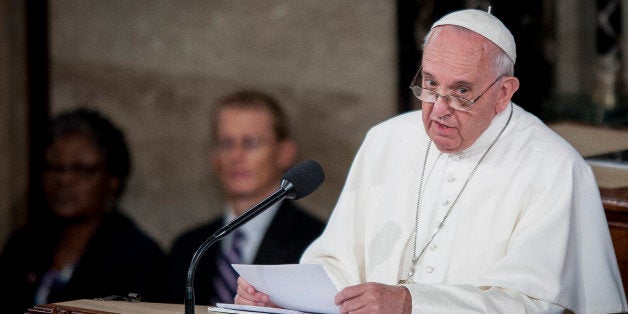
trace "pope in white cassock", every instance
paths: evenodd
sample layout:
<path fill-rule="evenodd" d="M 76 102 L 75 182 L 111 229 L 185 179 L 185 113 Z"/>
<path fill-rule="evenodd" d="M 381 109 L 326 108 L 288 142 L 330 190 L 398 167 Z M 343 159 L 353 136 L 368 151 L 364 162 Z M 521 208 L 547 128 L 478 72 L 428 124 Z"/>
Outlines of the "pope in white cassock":
<path fill-rule="evenodd" d="M 377 125 L 369 131 L 353 163 L 344 188 L 324 233 L 304 253 L 300 263 L 321 263 L 340 290 L 335 299 L 342 313 L 496 312 L 505 313 L 544 312 L 609 313 L 627 311 L 626 300 L 596 181 L 589 166 L 572 147 L 535 117 L 510 101 L 520 82 L 513 76 L 516 51 L 513 36 L 497 18 L 483 11 L 465 10 L 451 13 L 435 23 L 425 40 L 422 65 L 410 89 L 422 103 L 422 110 L 404 114 Z M 236 304 L 272 305 L 270 298 L 240 279 Z"/>

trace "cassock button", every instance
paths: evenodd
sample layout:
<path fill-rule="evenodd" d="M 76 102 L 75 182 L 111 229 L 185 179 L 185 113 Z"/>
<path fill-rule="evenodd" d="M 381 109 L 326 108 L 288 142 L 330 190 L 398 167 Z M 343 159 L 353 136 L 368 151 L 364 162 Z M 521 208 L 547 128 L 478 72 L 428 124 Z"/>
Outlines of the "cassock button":
<path fill-rule="evenodd" d="M 447 206 L 450 202 L 448 200 L 444 199 L 442 200 L 441 201 L 441 205 L 443 206 Z"/>
<path fill-rule="evenodd" d="M 453 175 L 449 175 L 446 179 L 446 181 L 450 183 L 454 181 L 455 181 L 455 177 Z"/>
<path fill-rule="evenodd" d="M 432 273 L 434 270 L 435 269 L 431 266 L 427 266 L 426 268 L 426 272 L 428 273 Z"/>
<path fill-rule="evenodd" d="M 437 246 L 437 245 L 438 244 L 431 244 L 429 248 L 431 248 L 429 249 L 433 251 L 436 250 Z"/>

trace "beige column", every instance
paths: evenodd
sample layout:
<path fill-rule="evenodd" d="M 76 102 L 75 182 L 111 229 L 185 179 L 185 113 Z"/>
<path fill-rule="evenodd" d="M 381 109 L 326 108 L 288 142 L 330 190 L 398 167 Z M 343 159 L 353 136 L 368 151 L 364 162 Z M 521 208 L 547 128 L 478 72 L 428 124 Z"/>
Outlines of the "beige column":
<path fill-rule="evenodd" d="M 623 61 L 622 67 L 623 86 L 620 87 L 622 95 L 628 96 L 628 63 L 625 58 L 628 58 L 628 41 L 626 40 L 628 35 L 628 0 L 622 0 L 620 4 L 622 13 L 621 20 L 622 29 L 621 30 L 621 35 L 622 39 L 620 44 L 621 46 L 620 48 L 623 54 L 624 55 L 620 57 Z M 625 107 L 628 107 L 626 104 L 621 104 Z"/>
<path fill-rule="evenodd" d="M 594 0 L 562 0 L 556 2 L 556 13 L 555 28 L 556 32 L 555 55 L 555 95 L 566 95 L 589 94 L 593 76 L 592 74 L 595 57 L 596 4 Z"/>
<path fill-rule="evenodd" d="M 0 201 L 0 250 L 1 250 L 9 234 L 24 221 L 26 210 L 26 199 L 28 174 L 27 99 L 26 90 L 25 23 L 24 19 L 25 9 L 25 2 L 19 1 L 0 1 Z"/>

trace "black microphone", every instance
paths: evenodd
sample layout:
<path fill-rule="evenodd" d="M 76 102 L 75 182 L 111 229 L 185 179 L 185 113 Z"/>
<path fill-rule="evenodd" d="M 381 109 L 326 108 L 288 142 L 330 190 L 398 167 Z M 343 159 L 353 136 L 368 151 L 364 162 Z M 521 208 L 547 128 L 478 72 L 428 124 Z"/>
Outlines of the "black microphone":
<path fill-rule="evenodd" d="M 230 233 L 276 203 L 286 198 L 293 199 L 299 199 L 308 195 L 318 188 L 324 180 L 325 176 L 321 166 L 316 161 L 308 160 L 292 167 L 283 175 L 279 189 L 275 192 L 254 206 L 219 229 L 210 237 L 198 247 L 191 260 L 187 275 L 185 295 L 185 314 L 194 314 L 195 298 L 193 285 L 195 272 L 200 259 L 211 245 L 223 238 Z"/>

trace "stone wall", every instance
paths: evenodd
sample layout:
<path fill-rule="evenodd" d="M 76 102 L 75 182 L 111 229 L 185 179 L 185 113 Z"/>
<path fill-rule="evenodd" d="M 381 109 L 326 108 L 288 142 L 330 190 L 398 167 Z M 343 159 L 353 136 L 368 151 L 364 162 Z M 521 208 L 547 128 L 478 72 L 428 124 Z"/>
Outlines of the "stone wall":
<path fill-rule="evenodd" d="M 333 208 L 354 154 L 368 128 L 394 114 L 396 106 L 396 67 L 395 2 L 379 0 L 284 0 L 262 1 L 228 0 L 197 1 L 51 0 L 50 4 L 51 68 L 51 112 L 56 113 L 82 104 L 101 110 L 125 130 L 133 156 L 134 167 L 122 207 L 167 250 L 174 237 L 185 229 L 204 222 L 221 211 L 220 197 L 208 167 L 207 156 L 210 106 L 218 97 L 241 88 L 257 88 L 271 93 L 284 104 L 291 118 L 293 132 L 300 146 L 300 158 L 319 160 L 328 177 L 320 189 L 301 202 L 317 215 L 326 219 Z"/>
<path fill-rule="evenodd" d="M 26 81 L 26 59 L 25 38 L 26 26 L 24 20 L 25 11 L 24 2 L 20 1 L 0 1 L 0 148 L 0 210 L 0 251 L 9 233 L 24 223 L 26 218 L 26 209 L 28 174 L 28 127 Z"/>

